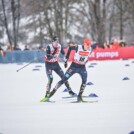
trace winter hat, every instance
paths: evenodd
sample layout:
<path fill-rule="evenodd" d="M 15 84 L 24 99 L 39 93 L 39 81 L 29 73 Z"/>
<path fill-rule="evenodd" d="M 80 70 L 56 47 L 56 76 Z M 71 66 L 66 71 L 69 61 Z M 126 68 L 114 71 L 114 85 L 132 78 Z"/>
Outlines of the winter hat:
<path fill-rule="evenodd" d="M 85 38 L 83 42 L 83 43 L 88 45 L 89 47 L 91 44 L 91 43 L 90 39 L 86 38 Z"/>
<path fill-rule="evenodd" d="M 53 41 L 55 41 L 59 40 L 59 37 L 56 33 L 53 37 Z"/>

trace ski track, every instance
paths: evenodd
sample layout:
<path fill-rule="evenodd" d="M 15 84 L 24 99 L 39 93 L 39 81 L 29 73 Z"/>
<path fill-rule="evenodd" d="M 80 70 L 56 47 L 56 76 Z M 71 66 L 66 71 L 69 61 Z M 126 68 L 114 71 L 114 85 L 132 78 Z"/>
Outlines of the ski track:
<path fill-rule="evenodd" d="M 40 100 L 45 94 L 45 87 L 47 83 L 47 77 L 45 73 L 45 65 L 42 63 L 34 63 L 30 65 L 18 72 L 15 71 L 28 63 L 18 64 L 0 64 L 0 130 L 0 134 L 90 134 L 128 134 L 134 130 L 134 88 L 133 84 L 134 80 L 134 59 L 130 59 L 128 60 L 100 61 L 91 61 L 87 64 L 88 78 L 87 82 L 92 82 L 94 85 L 87 85 L 83 95 L 87 96 L 91 93 L 94 93 L 100 97 L 82 98 L 86 101 L 99 101 L 95 103 L 71 103 L 72 101 L 76 101 L 76 98 L 63 99 L 62 97 L 69 96 L 68 92 L 63 92 L 66 87 L 63 84 L 56 93 L 50 100 L 55 101 L 54 103 L 44 102 L 40 102 Z M 77 73 L 68 80 L 74 92 L 78 93 L 81 83 L 81 79 Z M 52 86 L 52 89 L 60 79 L 57 74 L 53 73 L 54 79 Z M 60 64 L 64 71 L 66 71 L 62 62 Z M 125 77 L 129 77 L 129 80 L 121 80 Z M 92 62 L 93 68 L 88 67 Z M 124 65 L 129 64 L 129 67 Z"/>

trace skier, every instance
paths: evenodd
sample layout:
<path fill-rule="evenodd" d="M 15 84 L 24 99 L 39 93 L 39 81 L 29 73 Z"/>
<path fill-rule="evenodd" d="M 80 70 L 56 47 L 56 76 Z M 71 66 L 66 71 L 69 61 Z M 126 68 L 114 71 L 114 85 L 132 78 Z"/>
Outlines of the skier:
<path fill-rule="evenodd" d="M 68 80 L 73 74 L 77 73 L 81 76 L 82 80 L 82 84 L 81 84 L 79 92 L 77 97 L 77 101 L 79 102 L 83 102 L 82 95 L 86 86 L 87 78 L 87 73 L 85 65 L 88 61 L 89 56 L 92 51 L 91 42 L 88 38 L 85 38 L 83 42 L 83 45 L 75 45 L 77 44 L 70 46 L 69 45 L 69 49 L 67 54 L 66 57 L 67 60 L 65 62 L 65 67 L 67 67 L 67 62 L 68 61 L 71 50 L 75 50 L 75 53 L 74 58 L 70 66 L 66 72 L 64 78 L 57 83 L 54 89 L 50 92 L 49 96 L 46 97 L 46 99 L 44 99 L 44 101 L 48 99 L 54 95 L 54 94 L 60 86 Z"/>
<path fill-rule="evenodd" d="M 59 44 L 59 39 L 57 35 L 56 34 L 53 38 L 53 40 L 52 44 L 49 44 L 46 49 L 45 61 L 46 73 L 48 78 L 48 82 L 46 90 L 46 93 L 44 98 L 40 100 L 42 101 L 40 102 L 43 102 L 45 97 L 46 97 L 48 97 L 50 93 L 51 85 L 53 81 L 53 78 L 52 71 L 54 71 L 62 78 L 64 77 L 64 73 L 60 66 L 59 65 L 58 61 L 59 59 L 59 55 L 61 52 L 64 56 L 65 54 L 65 53 L 62 47 L 61 48 L 61 44 Z M 70 86 L 67 80 L 65 83 L 65 87 L 66 86 L 68 90 L 70 95 L 72 96 L 76 96 L 76 94 L 72 91 Z"/>

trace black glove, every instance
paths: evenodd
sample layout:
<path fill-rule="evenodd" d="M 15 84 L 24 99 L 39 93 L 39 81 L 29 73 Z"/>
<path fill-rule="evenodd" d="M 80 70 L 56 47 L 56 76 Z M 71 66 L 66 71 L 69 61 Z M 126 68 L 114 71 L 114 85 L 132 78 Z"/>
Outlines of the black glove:
<path fill-rule="evenodd" d="M 65 61 L 64 66 L 66 69 L 68 66 L 68 65 L 67 61 Z"/>

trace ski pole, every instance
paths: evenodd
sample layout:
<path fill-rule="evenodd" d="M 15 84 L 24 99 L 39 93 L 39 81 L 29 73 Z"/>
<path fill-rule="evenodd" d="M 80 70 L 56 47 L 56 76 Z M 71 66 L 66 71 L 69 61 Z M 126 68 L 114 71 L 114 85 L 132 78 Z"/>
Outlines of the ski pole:
<path fill-rule="evenodd" d="M 34 62 L 44 57 L 44 55 L 42 56 L 37 59 L 35 59 L 30 62 L 24 66 L 20 68 L 17 70 L 16 71 L 18 72 L 24 68 L 28 66 Z"/>

